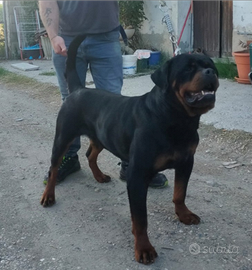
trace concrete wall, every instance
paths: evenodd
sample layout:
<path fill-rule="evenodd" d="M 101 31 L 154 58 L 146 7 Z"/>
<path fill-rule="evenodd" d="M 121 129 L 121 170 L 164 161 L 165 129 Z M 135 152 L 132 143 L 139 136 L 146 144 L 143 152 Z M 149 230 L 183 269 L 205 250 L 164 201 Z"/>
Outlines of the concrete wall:
<path fill-rule="evenodd" d="M 145 44 L 147 48 L 152 49 L 156 49 L 161 51 L 166 54 L 172 56 L 173 52 L 172 44 L 170 40 L 170 35 L 167 28 L 166 24 L 162 23 L 162 18 L 168 13 L 170 17 L 175 34 L 178 39 L 180 34 L 190 5 L 190 1 L 165 1 L 168 9 L 162 9 L 166 12 L 162 12 L 159 7 L 160 4 L 159 1 L 144 1 L 144 8 L 147 19 L 144 23 L 141 29 L 141 33 Z M 181 41 L 180 46 L 183 52 L 191 50 L 189 47 L 190 41 L 190 37 L 191 21 L 189 16 Z"/>
<path fill-rule="evenodd" d="M 144 1 L 144 7 L 147 19 L 149 20 L 145 21 L 142 27 L 141 32 L 143 36 L 143 40 L 146 48 L 160 50 L 167 55 L 172 55 L 173 53 L 172 44 L 170 40 L 170 36 L 166 24 L 162 23 L 162 19 L 166 13 L 162 12 L 159 8 L 160 2 L 156 0 L 157 1 Z M 19 51 L 16 28 L 15 24 L 13 8 L 15 6 L 20 6 L 20 1 L 5 1 L 7 18 L 7 25 L 8 33 L 6 38 L 8 43 L 9 58 L 13 58 L 18 57 Z M 165 1 L 167 5 L 167 11 L 170 16 L 175 33 L 178 38 L 182 28 L 190 3 L 190 1 Z M 182 49 L 182 51 L 189 51 L 189 39 L 190 19 L 189 19 L 183 35 L 181 41 L 180 46 Z"/>
<path fill-rule="evenodd" d="M 169 38 L 169 34 L 166 25 L 161 22 L 164 15 L 159 8 L 159 1 L 145 1 L 145 11 L 148 21 L 145 21 L 141 31 L 144 41 L 150 48 L 152 47 L 170 55 L 172 55 L 172 47 Z M 252 40 L 252 1 L 233 1 L 233 34 L 232 51 L 244 50 L 239 44 L 240 40 L 246 43 L 247 40 Z M 169 14 L 172 22 L 175 33 L 179 37 L 181 31 L 190 5 L 190 1 L 165 1 L 167 5 Z M 192 50 L 193 42 L 193 34 L 191 29 L 193 29 L 193 23 L 190 14 L 181 41 L 180 45 L 182 52 L 186 52 Z"/>
<path fill-rule="evenodd" d="M 159 9 L 160 1 L 145 1 L 144 4 L 145 13 L 148 20 L 144 22 L 141 31 L 145 45 L 151 49 L 161 50 L 164 54 L 172 55 L 172 46 L 169 33 L 165 24 L 162 23 L 162 19 L 165 14 Z M 241 46 L 238 45 L 241 39 L 244 43 L 248 40 L 252 40 L 252 1 L 233 1 L 233 51 L 242 50 Z M 190 1 L 165 1 L 167 5 L 167 11 L 170 16 L 175 33 L 178 38 L 183 26 L 188 9 L 190 5 Z M 14 18 L 13 7 L 20 4 L 20 1 L 6 1 L 7 17 L 6 15 L 8 33 L 7 31 L 8 49 L 10 58 L 14 57 L 18 52 L 18 47 L 17 36 Z M 193 39 L 191 32 L 192 27 L 190 15 L 181 40 L 180 46 L 183 52 L 191 50 L 192 44 L 190 44 Z"/>
<path fill-rule="evenodd" d="M 238 51 L 243 49 L 240 45 L 239 47 L 239 42 L 240 40 L 246 43 L 247 40 L 252 40 L 252 2 L 250 1 L 233 1 L 233 51 Z"/>

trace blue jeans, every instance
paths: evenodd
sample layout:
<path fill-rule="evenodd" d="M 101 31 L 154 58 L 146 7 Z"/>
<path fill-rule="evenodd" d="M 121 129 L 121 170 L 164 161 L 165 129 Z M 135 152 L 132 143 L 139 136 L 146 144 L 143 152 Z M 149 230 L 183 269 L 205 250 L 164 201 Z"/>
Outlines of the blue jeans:
<path fill-rule="evenodd" d="M 93 35 L 88 35 L 86 39 L 81 44 L 77 52 L 76 67 L 80 79 L 83 86 L 85 86 L 86 77 L 86 73 L 89 65 L 94 82 L 96 88 L 100 88 L 120 95 L 123 82 L 122 63 L 122 57 L 121 48 L 119 40 L 119 31 L 111 31 L 113 32 Z M 66 57 L 53 53 L 53 62 L 58 80 L 61 95 L 63 102 L 69 94 L 65 77 Z M 80 137 L 77 137 L 70 146 L 66 156 L 75 156 L 80 148 Z M 62 36 L 65 42 L 67 49 L 74 37 L 68 36 Z"/>

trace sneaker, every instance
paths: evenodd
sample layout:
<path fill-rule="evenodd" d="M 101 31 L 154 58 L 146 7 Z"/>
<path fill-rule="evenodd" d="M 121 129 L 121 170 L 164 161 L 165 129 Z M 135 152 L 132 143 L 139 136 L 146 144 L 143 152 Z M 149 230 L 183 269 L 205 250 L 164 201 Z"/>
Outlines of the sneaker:
<path fill-rule="evenodd" d="M 157 173 L 152 179 L 150 183 L 149 182 L 149 187 L 158 189 L 161 188 L 166 188 L 164 187 L 168 186 L 168 180 L 165 175 L 161 173 Z M 129 164 L 123 161 L 121 163 L 120 178 L 122 181 L 126 181 L 126 172 L 128 165 Z"/>
<path fill-rule="evenodd" d="M 61 182 L 69 175 L 81 169 L 80 164 L 78 159 L 78 155 L 77 155 L 73 157 L 66 157 L 64 156 L 61 164 L 58 170 L 57 182 L 56 182 L 57 184 Z M 48 181 L 49 177 L 49 172 L 45 177 L 43 183 L 46 185 Z"/>

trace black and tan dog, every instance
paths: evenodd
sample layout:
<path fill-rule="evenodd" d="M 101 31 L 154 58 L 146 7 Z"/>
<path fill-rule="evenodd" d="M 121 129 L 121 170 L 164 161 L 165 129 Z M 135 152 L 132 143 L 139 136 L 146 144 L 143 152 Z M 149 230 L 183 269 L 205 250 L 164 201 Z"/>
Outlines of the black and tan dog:
<path fill-rule="evenodd" d="M 87 154 L 89 165 L 96 180 L 101 183 L 110 181 L 110 177 L 102 173 L 97 165 L 97 157 L 104 147 L 122 160 L 129 162 L 127 173 L 127 185 L 132 221 L 132 229 L 135 239 L 135 257 L 137 261 L 146 264 L 153 262 L 158 255 L 149 241 L 147 233 L 147 211 L 146 202 L 148 183 L 157 172 L 167 169 L 175 169 L 175 185 L 173 201 L 175 205 L 175 211 L 180 221 L 186 224 L 197 224 L 201 221 L 198 216 L 189 210 L 185 204 L 186 191 L 194 160 L 194 156 L 199 140 L 197 131 L 201 114 L 205 113 L 214 107 L 216 91 L 219 85 L 217 71 L 211 59 L 203 55 L 192 55 L 186 54 L 177 56 L 168 61 L 164 66 L 154 72 L 151 77 L 155 85 L 151 91 L 143 96 L 129 97 L 112 94 L 106 91 L 94 89 L 88 89 L 81 86 L 75 67 L 76 51 L 85 36 L 79 36 L 71 43 L 68 53 L 67 68 L 66 72 L 69 88 L 71 93 L 62 106 L 57 119 L 57 125 L 51 160 L 50 177 L 41 200 L 42 206 L 49 206 L 55 203 L 55 186 L 58 168 L 69 145 L 76 136 L 85 135 L 90 138 L 90 145 Z"/>

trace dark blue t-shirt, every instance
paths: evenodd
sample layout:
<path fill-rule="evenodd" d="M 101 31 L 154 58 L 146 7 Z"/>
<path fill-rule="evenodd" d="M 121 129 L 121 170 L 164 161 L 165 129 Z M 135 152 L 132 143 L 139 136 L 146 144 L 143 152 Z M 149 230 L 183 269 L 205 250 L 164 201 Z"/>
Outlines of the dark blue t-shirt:
<path fill-rule="evenodd" d="M 60 17 L 60 25 L 59 23 L 60 30 L 60 34 L 75 36 L 81 34 L 95 34 L 108 32 L 113 30 L 119 26 L 119 9 L 117 1 L 57 1 L 59 7 Z"/>

